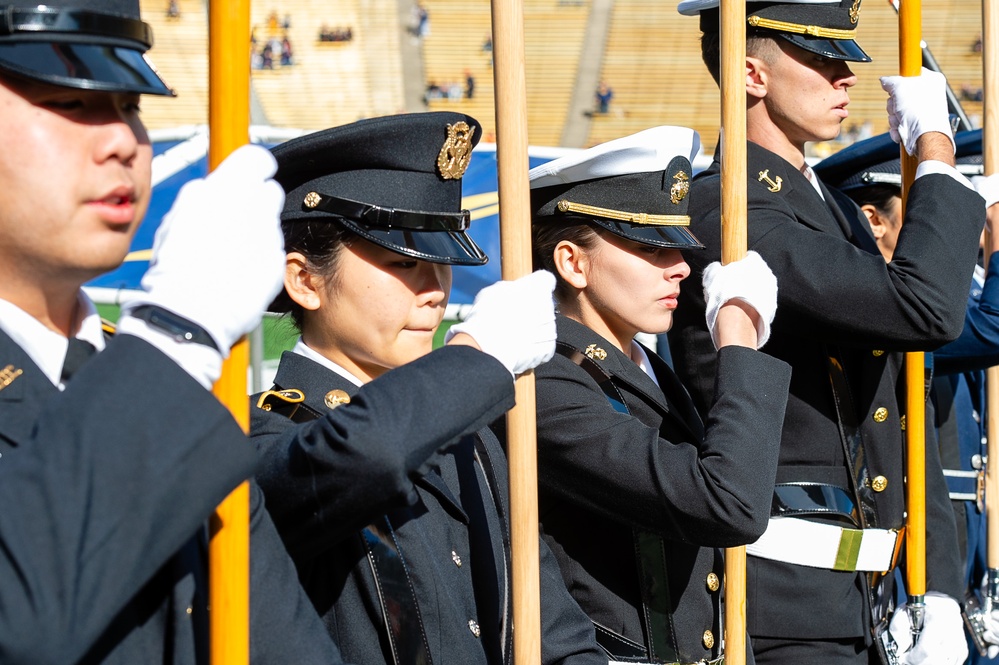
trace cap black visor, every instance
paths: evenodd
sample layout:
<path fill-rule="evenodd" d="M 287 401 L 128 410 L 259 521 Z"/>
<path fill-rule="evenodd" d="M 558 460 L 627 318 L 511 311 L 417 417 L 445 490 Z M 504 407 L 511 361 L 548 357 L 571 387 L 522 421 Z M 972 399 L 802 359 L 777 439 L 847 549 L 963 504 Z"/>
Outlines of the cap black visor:
<path fill-rule="evenodd" d="M 860 62 L 870 62 L 871 58 L 864 52 L 854 40 L 844 39 L 832 39 L 782 32 L 776 32 L 780 37 L 805 50 L 837 60 Z"/>
<path fill-rule="evenodd" d="M 349 229 L 364 238 L 386 248 L 404 255 L 434 263 L 457 265 L 484 265 L 489 259 L 465 231 L 415 231 L 407 229 L 389 229 L 360 224 L 351 220 L 340 218 L 340 222 Z"/>
<path fill-rule="evenodd" d="M 594 217 L 588 219 L 618 236 L 643 244 L 666 248 L 685 249 L 704 249 L 704 245 L 698 240 L 686 226 L 670 225 L 637 225 L 628 223 L 611 221 Z"/>
<path fill-rule="evenodd" d="M 45 42 L 19 42 L 0 45 L 0 68 L 17 75 L 55 85 L 97 91 L 148 94 L 171 96 L 175 94 L 156 73 L 140 51 L 126 47 L 107 45 Z"/>

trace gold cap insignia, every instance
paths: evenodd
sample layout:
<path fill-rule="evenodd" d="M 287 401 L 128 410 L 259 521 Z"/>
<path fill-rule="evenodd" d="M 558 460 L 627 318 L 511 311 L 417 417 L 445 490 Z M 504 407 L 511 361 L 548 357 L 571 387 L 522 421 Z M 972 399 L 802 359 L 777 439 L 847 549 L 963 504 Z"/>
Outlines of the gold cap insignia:
<path fill-rule="evenodd" d="M 11 384 L 15 380 L 23 374 L 23 370 L 19 368 L 16 368 L 12 365 L 8 365 L 1 370 L 0 371 L 0 390 L 2 390 Z"/>
<path fill-rule="evenodd" d="M 849 12 L 850 20 L 852 24 L 857 24 L 859 21 L 859 16 L 860 10 L 861 0 L 854 0 L 853 4 Z"/>
<path fill-rule="evenodd" d="M 684 171 L 679 171 L 673 176 L 675 181 L 670 188 L 670 199 L 673 204 L 678 204 L 685 198 L 689 191 L 690 186 L 689 181 L 689 177 Z"/>
<path fill-rule="evenodd" d="M 779 192 L 782 187 L 782 176 L 776 176 L 776 181 L 770 178 L 768 174 L 770 169 L 765 169 L 767 170 L 760 171 L 758 181 L 766 183 L 770 192 L 775 193 Z"/>
<path fill-rule="evenodd" d="M 607 352 L 595 344 L 591 344 L 584 349 L 584 353 L 588 358 L 596 360 L 605 360 L 607 356 Z"/>
<path fill-rule="evenodd" d="M 351 399 L 349 395 L 345 391 L 338 389 L 334 389 L 325 394 L 324 401 L 328 408 L 333 409 L 341 405 L 350 403 Z"/>
<path fill-rule="evenodd" d="M 472 140 L 475 129 L 471 127 L 464 121 L 460 121 L 453 125 L 447 125 L 448 135 L 437 158 L 437 165 L 443 179 L 448 180 L 461 178 L 465 172 L 470 162 L 472 151 Z"/>
<path fill-rule="evenodd" d="M 305 197 L 303 202 L 306 207 L 312 209 L 316 207 L 321 201 L 321 197 L 318 193 L 314 192 L 309 192 Z"/>

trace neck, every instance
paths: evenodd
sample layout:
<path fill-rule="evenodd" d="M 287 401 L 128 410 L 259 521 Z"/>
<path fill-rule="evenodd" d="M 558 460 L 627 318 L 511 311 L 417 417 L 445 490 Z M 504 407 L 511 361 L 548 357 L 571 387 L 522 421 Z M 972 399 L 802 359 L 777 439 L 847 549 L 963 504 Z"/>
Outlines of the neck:
<path fill-rule="evenodd" d="M 590 303 L 583 298 L 572 303 L 564 304 L 560 303 L 559 309 L 562 314 L 580 323 L 608 340 L 618 349 L 634 361 L 636 360 L 632 355 L 632 341 L 639 331 L 622 325 L 616 325 L 609 316 L 604 315 Z"/>
<path fill-rule="evenodd" d="M 759 104 L 748 107 L 747 112 L 747 139 L 782 157 L 800 171 L 805 165 L 804 141 L 799 142 L 788 137 L 766 114 L 766 108 L 764 104 Z"/>
<path fill-rule="evenodd" d="M 73 337 L 79 329 L 81 316 L 79 297 L 80 284 L 66 285 L 49 289 L 34 281 L 14 278 L 4 280 L 0 290 L 0 297 L 23 310 L 48 328 L 67 337 Z"/>

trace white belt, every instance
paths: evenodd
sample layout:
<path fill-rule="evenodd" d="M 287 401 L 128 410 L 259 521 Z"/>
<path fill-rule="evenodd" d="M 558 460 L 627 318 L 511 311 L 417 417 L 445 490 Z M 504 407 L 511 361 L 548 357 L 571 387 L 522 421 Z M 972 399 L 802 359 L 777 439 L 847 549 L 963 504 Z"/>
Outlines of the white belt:
<path fill-rule="evenodd" d="M 767 530 L 759 540 L 747 546 L 747 554 L 761 558 L 799 565 L 841 571 L 887 571 L 893 569 L 897 545 L 901 544 L 902 532 L 898 530 L 846 528 L 787 517 L 770 518 Z"/>

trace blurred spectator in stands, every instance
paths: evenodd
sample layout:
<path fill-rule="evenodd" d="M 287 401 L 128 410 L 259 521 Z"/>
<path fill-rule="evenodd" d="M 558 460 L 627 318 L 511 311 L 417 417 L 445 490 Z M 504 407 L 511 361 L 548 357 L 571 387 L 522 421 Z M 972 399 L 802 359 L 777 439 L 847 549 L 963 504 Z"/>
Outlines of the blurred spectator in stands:
<path fill-rule="evenodd" d="M 325 23 L 321 26 L 318 38 L 322 42 L 339 42 L 352 40 L 352 27 L 343 28 L 338 26 L 331 29 Z"/>
<path fill-rule="evenodd" d="M 484 40 L 481 49 L 484 52 L 491 53 L 493 49 L 493 45 L 492 36 L 489 32 Z"/>
<path fill-rule="evenodd" d="M 286 31 L 281 42 L 281 66 L 291 66 L 293 63 L 293 52 L 291 42 Z"/>
<path fill-rule="evenodd" d="M 984 93 L 982 87 L 975 87 L 966 83 L 961 85 L 961 99 L 965 101 L 975 101 L 979 102 L 984 100 Z"/>
<path fill-rule="evenodd" d="M 983 45 L 982 36 L 980 32 L 976 39 L 973 43 L 971 49 L 972 53 L 981 53 L 983 49 Z"/>
<path fill-rule="evenodd" d="M 464 73 L 465 77 L 465 97 L 468 99 L 472 99 L 474 95 L 475 83 L 475 79 L 470 70 L 466 69 Z"/>
<path fill-rule="evenodd" d="M 268 42 L 263 48 L 261 55 L 261 68 L 271 70 L 273 69 L 273 62 L 274 54 L 270 42 Z"/>
<path fill-rule="evenodd" d="M 424 98 L 424 104 L 427 105 L 431 99 L 438 99 L 444 96 L 441 88 L 435 81 L 431 80 L 428 83 L 425 89 Z"/>
<path fill-rule="evenodd" d="M 179 5 L 177 0 L 169 0 L 166 15 L 167 19 L 180 19 L 180 10 Z"/>
<path fill-rule="evenodd" d="M 413 8 L 413 24 L 411 31 L 417 38 L 422 39 L 430 34 L 430 21 L 429 12 L 424 5 L 417 3 Z"/>
<path fill-rule="evenodd" d="M 609 111 L 609 106 L 613 96 L 613 90 L 603 81 L 601 81 L 595 94 L 595 98 L 597 103 L 597 113 L 602 114 L 607 114 Z"/>
<path fill-rule="evenodd" d="M 282 21 L 282 27 L 284 31 L 290 30 L 291 25 L 291 17 L 289 13 L 286 13 Z"/>
<path fill-rule="evenodd" d="M 278 31 L 279 23 L 278 15 L 276 10 L 272 10 L 268 17 L 268 35 L 271 36 L 276 35 Z"/>

